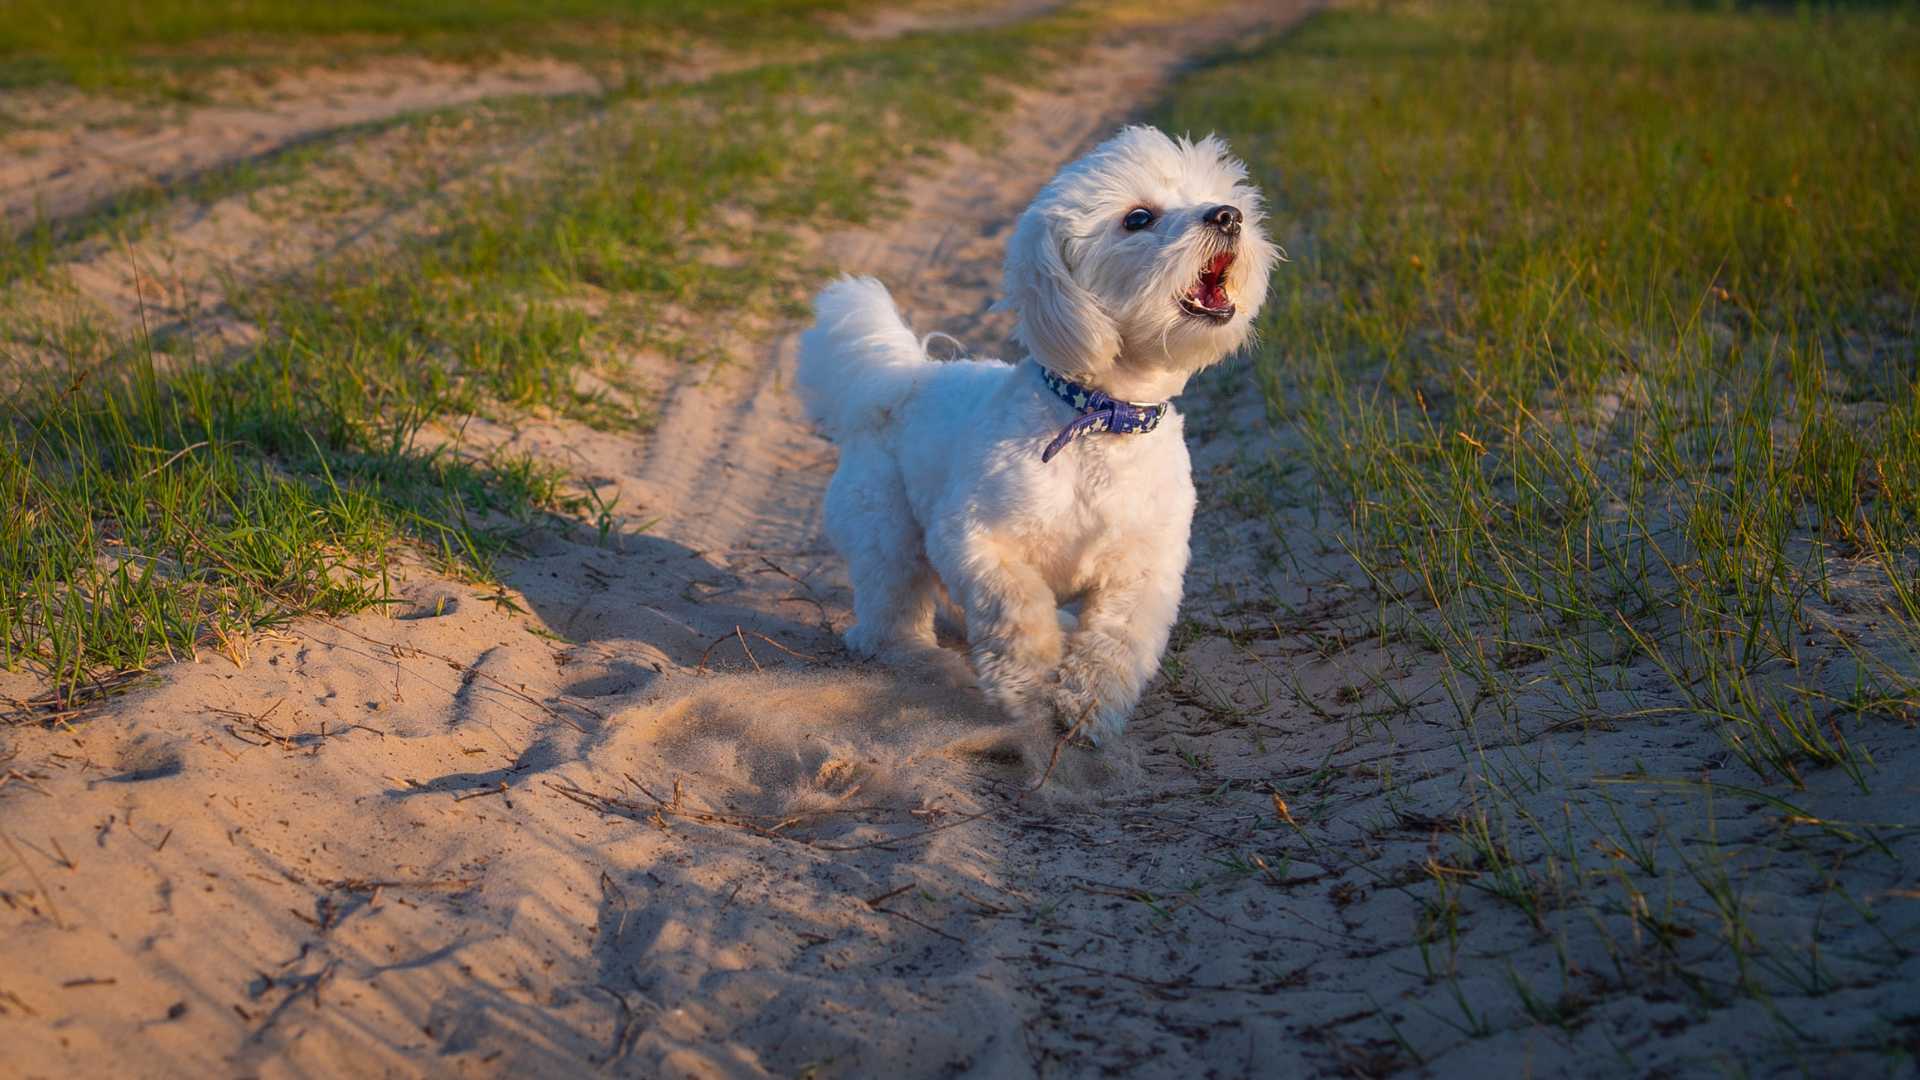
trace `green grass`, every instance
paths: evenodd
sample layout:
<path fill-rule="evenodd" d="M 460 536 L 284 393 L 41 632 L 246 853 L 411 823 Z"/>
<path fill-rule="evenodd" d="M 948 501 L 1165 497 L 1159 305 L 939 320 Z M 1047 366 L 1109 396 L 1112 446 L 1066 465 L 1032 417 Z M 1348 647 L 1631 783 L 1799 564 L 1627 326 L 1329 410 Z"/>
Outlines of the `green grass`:
<path fill-rule="evenodd" d="M 887 202 L 883 183 L 901 162 L 947 141 L 982 137 L 1001 93 L 991 81 L 1019 73 L 1035 49 L 1073 37 L 1071 21 L 852 47 L 804 62 L 770 64 L 680 87 L 618 94 L 593 106 L 529 110 L 526 124 L 566 121 L 565 136 L 525 174 L 500 173 L 446 194 L 444 208 L 418 232 L 286 281 L 253 285 L 228 301 L 263 336 L 236 354 L 209 355 L 189 324 L 156 334 L 114 332 L 81 315 L 17 322 L 0 342 L 14 368 L 53 372 L 14 397 L 0 478 L 17 513 L 0 523 L 0 657 L 49 674 L 64 700 L 111 674 L 142 669 L 295 614 L 354 611 L 383 600 L 393 539 L 412 536 L 457 571 L 485 576 L 518 532 L 551 513 L 577 517 L 597 510 L 556 471 L 531 459 L 482 454 L 447 439 L 467 416 L 557 415 L 598 424 L 636 423 L 635 402 L 582 391 L 584 373 L 619 378 L 606 359 L 623 346 L 652 347 L 698 360 L 706 326 L 789 313 L 811 268 L 790 230 L 862 221 Z"/>
<path fill-rule="evenodd" d="M 332 61 L 396 49 L 456 56 L 514 51 L 634 62 L 667 58 L 688 40 L 717 38 L 732 45 L 804 41 L 819 36 L 819 16 L 854 6 L 849 0 L 569 0 L 537 4 L 524 0 L 407 0 L 403 2 L 275 3 L 264 0 L 159 0 L 150 3 L 98 0 L 66 5 L 45 0 L 7 0 L 0 4 L 0 86 L 60 81 L 93 87 L 138 84 L 215 67 L 284 63 L 289 53 Z"/>
<path fill-rule="evenodd" d="M 1919 19 L 1910 5 L 1705 10 L 1653 2 L 1360 3 L 1323 13 L 1260 52 L 1189 75 L 1156 119 L 1173 129 L 1220 130 L 1247 159 L 1274 205 L 1273 233 L 1291 250 L 1262 316 L 1254 370 L 1283 439 L 1278 463 L 1233 488 L 1234 508 L 1274 519 L 1277 573 L 1311 564 L 1314 538 L 1344 546 L 1359 598 L 1345 617 L 1391 665 L 1435 679 L 1432 713 L 1449 712 L 1462 769 L 1446 842 L 1408 891 L 1422 913 L 1410 947 L 1438 996 L 1419 1008 L 1464 1044 L 1527 1026 L 1577 1029 L 1594 1003 L 1673 993 L 1701 1011 L 1758 1002 L 1798 1054 L 1821 1046 L 1782 1003 L 1884 978 L 1903 949 L 1852 891 L 1868 872 L 1899 872 L 1894 845 L 1914 827 L 1875 808 L 1897 785 L 1874 760 L 1904 748 L 1920 713 L 1920 278 Z M 1664 756 L 1654 732 L 1714 732 L 1718 754 Z M 1477 923 L 1517 930 L 1527 943 L 1489 954 L 1462 928 Z M 1460 990 L 1491 971 L 1512 991 L 1508 1004 Z"/>
<path fill-rule="evenodd" d="M 1222 128 L 1265 176 L 1286 233 L 1302 234 L 1263 315 L 1260 370 L 1275 411 L 1303 432 L 1319 476 L 1348 507 L 1357 558 L 1481 692 L 1468 718 L 1510 707 L 1521 679 L 1548 668 L 1574 710 L 1595 711 L 1621 665 L 1650 654 L 1671 674 L 1682 705 L 1713 717 L 1759 779 L 1797 781 L 1802 768 L 1859 765 L 1829 714 L 1858 718 L 1915 708 L 1914 544 L 1920 536 L 1920 382 L 1916 382 L 1920 117 L 1908 104 L 1920 77 L 1920 26 L 1909 13 L 1703 14 L 1649 5 L 1522 3 L 1329 12 L 1258 60 L 1194 78 L 1164 119 L 1176 127 Z M 1859 650 L 1857 683 L 1840 688 L 1815 679 L 1808 642 L 1830 647 L 1855 604 L 1870 604 L 1892 622 Z"/>

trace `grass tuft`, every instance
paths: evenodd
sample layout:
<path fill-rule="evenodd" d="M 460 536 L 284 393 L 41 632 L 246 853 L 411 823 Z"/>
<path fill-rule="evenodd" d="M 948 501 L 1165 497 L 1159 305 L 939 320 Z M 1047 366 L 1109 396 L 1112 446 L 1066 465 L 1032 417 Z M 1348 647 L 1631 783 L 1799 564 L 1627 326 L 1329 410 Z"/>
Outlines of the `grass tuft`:
<path fill-rule="evenodd" d="M 1317 537 L 1348 555 L 1323 591 L 1353 597 L 1289 633 L 1304 642 L 1296 682 L 1352 681 L 1351 630 L 1370 630 L 1387 663 L 1432 684 L 1401 726 L 1457 750 L 1456 776 L 1412 750 L 1395 756 L 1396 773 L 1439 773 L 1408 807 L 1435 835 L 1410 881 L 1411 937 L 1398 970 L 1424 982 L 1427 1037 L 1391 1034 L 1420 1056 L 1541 1030 L 1581 1055 L 1600 1048 L 1610 1022 L 1645 1026 L 1646 1001 L 1682 1001 L 1732 1045 L 1732 1060 L 1906 1060 L 1876 1027 L 1813 1001 L 1844 987 L 1897 995 L 1913 942 L 1854 890 L 1905 865 L 1914 825 L 1893 807 L 1910 770 L 1883 767 L 1920 719 L 1920 261 L 1909 238 L 1920 234 L 1919 20 L 1900 5 L 1691 6 L 1622 0 L 1339 5 L 1263 49 L 1190 75 L 1156 119 L 1174 129 L 1225 134 L 1267 191 L 1292 262 L 1275 275 L 1253 366 L 1280 434 L 1271 456 L 1305 463 L 1307 483 L 1276 469 L 1234 487 L 1236 510 L 1273 523 L 1277 569 L 1319 595 Z M 1380 736 L 1296 690 L 1300 722 L 1349 720 L 1349 742 L 1380 758 Z M 1658 1071 L 1666 1048 L 1643 1041 L 1619 1053 L 1628 1072 Z"/>
<path fill-rule="evenodd" d="M 1071 19 L 838 48 L 813 59 L 767 63 L 679 87 L 624 90 L 588 107 L 557 106 L 568 136 L 532 168 L 500 170 L 442 195 L 440 211 L 418 231 L 228 295 L 225 312 L 258 332 L 251 344 L 212 354 L 193 322 L 125 328 L 80 311 L 17 320 L 0 343 L 15 370 L 54 373 L 15 392 L 0 480 L 27 511 L 0 523 L 0 659 L 49 673 L 67 697 L 108 675 L 145 668 L 298 614 L 353 612 L 385 598 L 394 539 L 409 536 L 458 572 L 485 577 L 521 531 L 548 516 L 590 519 L 606 539 L 612 505 L 549 464 L 469 446 L 459 436 L 469 418 L 560 418 L 604 426 L 645 423 L 644 403 L 621 393 L 623 355 L 640 348 L 707 363 L 713 327 L 783 318 L 814 274 L 801 233 L 865 220 L 886 203 L 889 169 L 989 130 L 1000 79 L 1021 72 L 1034 51 L 1073 40 L 1081 23 Z M 23 272 L 57 279 L 58 239 Z"/>
<path fill-rule="evenodd" d="M 1920 77 L 1920 28 L 1907 12 L 1720 13 L 1632 3 L 1535 3 L 1330 11 L 1259 59 L 1194 78 L 1163 119 L 1176 128 L 1209 129 L 1217 118 L 1267 181 L 1295 256 L 1266 308 L 1260 364 L 1273 409 L 1301 431 L 1320 479 L 1347 504 L 1359 558 L 1379 590 L 1430 631 L 1479 692 L 1466 718 L 1503 710 L 1519 681 L 1548 673 L 1573 711 L 1604 711 L 1619 670 L 1638 656 L 1654 657 L 1688 707 L 1717 720 L 1730 746 L 1759 778 L 1798 783 L 1804 768 L 1861 768 L 1840 722 L 1867 718 L 1866 702 L 1920 702 L 1919 623 L 1875 579 L 1913 581 L 1920 530 L 1920 305 L 1920 180 L 1920 118 L 1906 101 Z M 1892 619 L 1876 633 L 1860 619 L 1862 602 Z M 1838 668 L 1857 669 L 1858 688 L 1838 686 Z"/>

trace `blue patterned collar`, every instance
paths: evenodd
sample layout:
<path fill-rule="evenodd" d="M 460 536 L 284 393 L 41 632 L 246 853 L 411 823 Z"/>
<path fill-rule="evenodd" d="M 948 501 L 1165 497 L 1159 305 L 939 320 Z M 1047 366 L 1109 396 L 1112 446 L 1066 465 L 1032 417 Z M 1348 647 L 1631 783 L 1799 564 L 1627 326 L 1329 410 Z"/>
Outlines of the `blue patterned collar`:
<path fill-rule="evenodd" d="M 1061 429 L 1042 453 L 1042 462 L 1048 462 L 1071 442 L 1088 432 L 1107 432 L 1119 434 L 1143 434 L 1154 430 L 1171 407 L 1170 401 L 1151 404 L 1118 401 L 1099 391 L 1082 386 L 1041 365 L 1036 365 L 1045 384 L 1054 394 L 1083 414 Z"/>

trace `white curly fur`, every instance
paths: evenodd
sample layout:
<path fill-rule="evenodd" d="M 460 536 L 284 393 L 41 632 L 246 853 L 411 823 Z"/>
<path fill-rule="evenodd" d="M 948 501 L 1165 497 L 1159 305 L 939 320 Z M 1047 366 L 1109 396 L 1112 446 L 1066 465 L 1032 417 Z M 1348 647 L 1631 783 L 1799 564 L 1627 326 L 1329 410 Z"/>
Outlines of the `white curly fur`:
<path fill-rule="evenodd" d="M 1244 345 L 1265 293 L 1275 251 L 1264 235 L 1261 198 L 1220 139 L 1176 140 L 1150 127 L 1129 127 L 1062 171 L 1022 214 L 1009 244 L 1002 306 L 1015 312 L 1028 359 L 1014 365 L 992 360 L 932 362 L 877 279 L 847 277 L 828 286 L 816 300 L 816 323 L 802 340 L 798 380 L 805 406 L 841 451 L 825 504 L 826 532 L 850 566 L 856 621 L 845 637 L 855 654 L 904 659 L 935 651 L 934 618 L 944 590 L 962 614 L 973 670 L 982 689 L 1018 718 L 1049 720 L 1098 744 L 1119 734 L 1159 662 L 1181 598 L 1194 496 L 1181 416 L 1172 410 L 1150 434 L 1086 434 L 1045 464 L 1041 450 L 1077 413 L 1042 384 L 1036 363 L 1123 401 L 1154 402 L 1176 397 L 1190 376 Z M 1189 313 L 1178 302 L 1222 249 L 1236 254 L 1225 283 L 1236 310 L 1223 321 Z M 1243 214 L 1237 237 L 1209 224 L 1202 216 L 1223 205 Z M 1141 206 L 1157 215 L 1150 227 L 1129 231 L 1123 219 Z M 1063 616 L 1060 605 L 1078 603 L 1078 617 Z"/>

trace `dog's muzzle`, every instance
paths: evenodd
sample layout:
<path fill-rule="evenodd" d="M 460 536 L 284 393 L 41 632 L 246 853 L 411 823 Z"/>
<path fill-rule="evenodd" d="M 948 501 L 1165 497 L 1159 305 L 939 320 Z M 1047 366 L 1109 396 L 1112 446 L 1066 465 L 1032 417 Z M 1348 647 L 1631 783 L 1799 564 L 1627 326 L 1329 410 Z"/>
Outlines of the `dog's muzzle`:
<path fill-rule="evenodd" d="M 1230 321 L 1235 313 L 1235 306 L 1226 289 L 1226 277 L 1236 257 L 1235 252 L 1230 249 L 1215 253 L 1204 265 L 1195 282 L 1177 301 L 1187 315 L 1219 322 Z M 1231 235 L 1237 236 L 1239 229 L 1239 212 L 1230 207 L 1216 208 L 1215 214 L 1232 213 Z"/>

